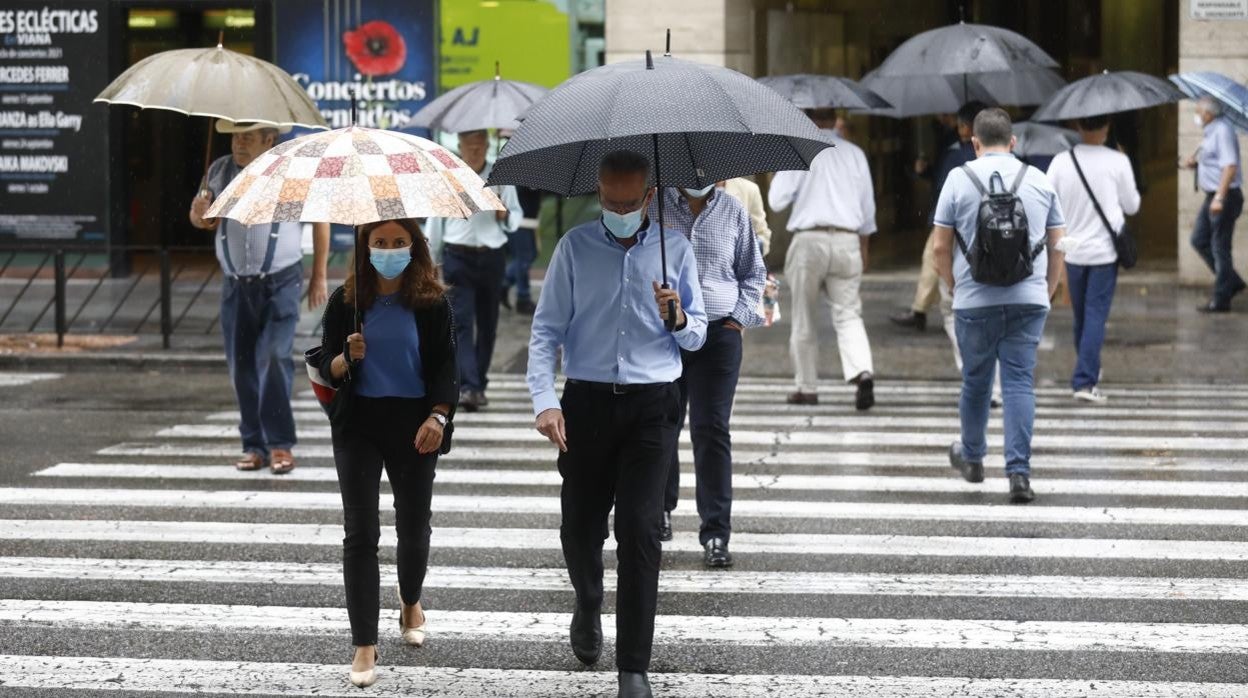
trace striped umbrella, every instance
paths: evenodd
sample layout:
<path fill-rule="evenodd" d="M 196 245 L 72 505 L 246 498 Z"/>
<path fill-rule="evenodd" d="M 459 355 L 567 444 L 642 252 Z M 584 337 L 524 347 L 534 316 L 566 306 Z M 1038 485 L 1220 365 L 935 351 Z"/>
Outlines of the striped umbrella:
<path fill-rule="evenodd" d="M 1223 74 L 1212 72 L 1190 72 L 1170 76 L 1169 78 L 1188 98 L 1197 99 L 1206 96 L 1213 98 L 1223 106 L 1222 114 L 1238 128 L 1248 131 L 1248 87 Z"/>

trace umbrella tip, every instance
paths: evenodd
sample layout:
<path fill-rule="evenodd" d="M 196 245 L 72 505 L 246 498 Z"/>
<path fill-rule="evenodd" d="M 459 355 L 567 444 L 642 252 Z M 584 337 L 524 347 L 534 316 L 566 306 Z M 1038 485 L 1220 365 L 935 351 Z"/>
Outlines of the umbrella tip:
<path fill-rule="evenodd" d="M 221 49 L 223 48 L 224 34 L 224 30 L 221 30 L 219 33 L 217 48 Z"/>
<path fill-rule="evenodd" d="M 495 73 L 494 80 L 501 80 L 500 65 L 500 61 L 495 60 Z"/>
<path fill-rule="evenodd" d="M 669 27 L 666 31 L 666 46 L 665 50 L 664 57 L 671 57 L 671 30 Z"/>
<path fill-rule="evenodd" d="M 646 67 L 649 71 L 654 69 L 654 65 L 651 51 L 648 48 L 646 51 Z"/>

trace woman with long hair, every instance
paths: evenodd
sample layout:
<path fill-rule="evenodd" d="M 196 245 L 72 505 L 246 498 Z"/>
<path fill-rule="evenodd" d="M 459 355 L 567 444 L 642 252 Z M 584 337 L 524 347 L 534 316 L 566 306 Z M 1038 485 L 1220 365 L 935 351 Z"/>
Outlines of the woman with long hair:
<path fill-rule="evenodd" d="M 384 466 L 393 492 L 396 517 L 401 636 L 406 643 L 420 648 L 426 637 L 425 617 L 420 602 L 430 549 L 432 489 L 438 455 L 449 450 L 450 426 L 459 392 L 452 315 L 427 242 L 416 220 L 387 220 L 362 226 L 357 233 L 356 254 L 367 248 L 368 261 L 357 260 L 345 284 L 333 293 L 324 312 L 321 375 L 349 398 L 332 422 L 333 449 L 344 510 L 343 570 L 347 606 L 355 651 L 350 672 L 351 683 L 364 688 L 376 681 L 380 575 L 378 561 L 380 476 Z"/>

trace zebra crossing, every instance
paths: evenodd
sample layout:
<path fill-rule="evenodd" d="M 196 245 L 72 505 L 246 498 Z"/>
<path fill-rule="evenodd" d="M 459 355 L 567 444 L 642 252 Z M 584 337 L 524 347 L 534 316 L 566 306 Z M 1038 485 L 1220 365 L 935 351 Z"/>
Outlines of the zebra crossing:
<path fill-rule="evenodd" d="M 1248 386 L 1122 385 L 1104 408 L 1076 405 L 1064 389 L 1039 389 L 1033 474 L 1038 500 L 1027 506 L 1008 505 L 1000 455 L 1000 414 L 990 424 L 989 476 L 981 486 L 961 481 L 943 455 L 957 431 L 955 383 L 880 383 L 875 410 L 857 415 L 846 386 L 823 385 L 818 407 L 783 405 L 786 383 L 744 378 L 733 419 L 735 569 L 718 572 L 701 567 L 689 437 L 682 439 L 682 500 L 674 514 L 676 539 L 666 545 L 651 680 L 660 696 L 1248 696 Z M 117 441 L 88 457 L 31 469 L 29 477 L 0 491 L 0 686 L 50 695 L 128 694 L 546 696 L 614 695 L 611 554 L 607 561 L 606 654 L 595 670 L 582 670 L 565 645 L 571 600 L 559 544 L 559 482 L 552 448 L 534 430 L 526 391 L 518 376 L 496 376 L 487 410 L 457 418 L 456 449 L 439 463 L 434 508 L 433 549 L 426 589 L 431 641 L 421 650 L 406 649 L 397 637 L 392 517 L 383 483 L 381 668 L 378 683 L 364 692 L 346 683 L 350 636 L 341 591 L 341 512 L 326 422 L 308 393 L 295 397 L 301 466 L 288 476 L 232 470 L 237 413 L 225 408 L 137 433 L 118 429 Z"/>

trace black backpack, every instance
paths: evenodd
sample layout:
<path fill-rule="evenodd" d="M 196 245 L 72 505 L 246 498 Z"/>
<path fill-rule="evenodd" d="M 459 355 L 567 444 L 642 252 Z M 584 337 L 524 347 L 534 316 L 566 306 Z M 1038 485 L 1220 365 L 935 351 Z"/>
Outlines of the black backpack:
<path fill-rule="evenodd" d="M 968 165 L 960 167 L 981 194 L 975 238 L 970 249 L 956 229 L 955 234 L 959 247 L 969 263 L 972 279 L 981 284 L 995 286 L 1012 286 L 1031 276 L 1033 272 L 1033 262 L 1044 249 L 1045 244 L 1043 240 L 1033 248 L 1030 243 L 1030 231 L 1022 200 L 1017 195 L 1017 191 L 1030 167 L 1023 163 L 1011 188 L 1007 192 L 999 172 L 993 172 L 987 190 Z"/>

